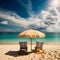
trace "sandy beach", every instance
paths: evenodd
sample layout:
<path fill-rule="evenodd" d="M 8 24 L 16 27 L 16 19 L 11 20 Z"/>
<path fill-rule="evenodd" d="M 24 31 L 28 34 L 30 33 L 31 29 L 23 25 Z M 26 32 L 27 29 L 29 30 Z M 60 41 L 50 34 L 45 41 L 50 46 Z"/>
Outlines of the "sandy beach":
<path fill-rule="evenodd" d="M 20 46 L 17 44 L 11 45 L 13 44 L 0 44 L 0 59 L 3 60 L 60 60 L 60 45 L 46 45 L 46 43 L 43 47 L 44 51 L 45 49 L 45 54 L 40 55 L 42 54 L 31 53 L 26 55 L 20 55 L 18 54 L 19 48 Z M 28 45 L 28 51 L 30 51 L 30 45 Z M 32 49 L 34 49 L 35 45 L 34 44 Z"/>

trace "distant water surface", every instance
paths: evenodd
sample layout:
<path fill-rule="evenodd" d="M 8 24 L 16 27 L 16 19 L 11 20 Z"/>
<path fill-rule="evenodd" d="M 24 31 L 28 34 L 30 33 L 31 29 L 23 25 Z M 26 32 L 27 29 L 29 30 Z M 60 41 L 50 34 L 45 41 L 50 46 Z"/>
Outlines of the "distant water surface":
<path fill-rule="evenodd" d="M 0 43 L 7 42 L 14 42 L 25 41 L 30 42 L 30 38 L 19 38 L 18 35 L 20 33 L 14 32 L 3 32 L 5 33 L 1 32 L 0 33 Z M 48 43 L 53 42 L 53 43 L 56 42 L 60 42 L 60 33 L 54 33 L 48 32 L 50 33 L 45 33 L 46 36 L 43 38 L 37 37 L 39 38 L 33 38 L 32 41 L 34 42 L 39 41 L 50 42 Z"/>

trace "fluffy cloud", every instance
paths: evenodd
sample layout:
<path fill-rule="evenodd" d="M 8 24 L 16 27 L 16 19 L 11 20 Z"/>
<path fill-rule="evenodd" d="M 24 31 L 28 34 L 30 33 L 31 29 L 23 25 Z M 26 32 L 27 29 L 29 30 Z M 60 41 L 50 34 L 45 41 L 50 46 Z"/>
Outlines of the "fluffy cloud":
<path fill-rule="evenodd" d="M 47 32 L 60 32 L 60 12 L 59 12 L 60 10 L 57 8 L 50 7 L 49 9 L 46 10 L 43 10 L 37 16 L 32 16 L 27 18 L 27 19 L 25 19 L 19 16 L 19 15 L 13 12 L 10 12 L 10 11 L 2 11 L 0 10 L 0 18 L 2 18 L 4 21 L 1 22 L 2 24 L 8 24 L 9 21 L 9 24 L 11 24 L 11 25 L 20 26 L 25 28 L 34 28 L 34 29 L 39 29 L 40 28 L 40 29 L 43 29 L 44 31 L 47 31 Z M 22 30 L 22 28 L 21 29 Z M 60 7 L 59 7 L 60 8 Z M 45 29 L 45 30 L 44 29 Z"/>
<path fill-rule="evenodd" d="M 47 29 L 46 27 L 46 31 L 53 32 L 60 32 L 60 26 L 59 28 L 60 24 L 60 14 L 57 8 L 49 8 L 49 9 L 40 13 L 40 17 L 42 21 L 42 23 L 43 21 L 45 25 L 44 26 L 46 25 Z"/>
<path fill-rule="evenodd" d="M 0 23 L 1 24 L 6 24 L 7 26 L 8 22 L 9 21 L 3 21 L 1 22 Z"/>
<path fill-rule="evenodd" d="M 29 19 L 32 23 L 29 25 L 31 28 L 39 29 L 40 28 L 44 28 L 46 30 L 44 31 L 51 32 L 60 32 L 60 14 L 58 9 L 56 8 L 54 8 L 50 7 L 49 9 L 41 11 L 40 15 L 39 13 L 38 16 L 32 18 L 31 16 Z M 34 21 L 34 22 L 33 23 L 33 21 Z"/>
<path fill-rule="evenodd" d="M 20 28 L 22 31 L 24 27 L 25 28 L 30 28 L 39 29 L 43 29 L 44 31 L 51 32 L 60 32 L 60 0 L 50 0 L 48 3 L 49 5 L 47 9 L 46 10 L 42 10 L 38 15 L 35 15 L 32 9 L 32 5 L 31 0 L 27 0 L 27 2 L 26 4 L 23 0 L 19 1 L 21 0 L 17 0 L 19 4 L 20 3 L 23 7 L 25 7 L 28 12 L 30 16 L 31 17 L 29 17 L 26 19 L 25 19 L 21 17 L 17 14 L 13 12 L 9 11 L 6 11 L 0 10 L 0 18 L 4 19 L 2 20 L 4 21 L 0 22 L 0 24 L 5 24 L 9 25 L 9 24 L 13 26 L 14 25 L 15 26 L 20 26 L 17 28 L 21 27 Z M 6 31 L 10 31 L 12 29 L 8 30 L 10 29 L 5 29 Z M 2 30 L 1 28 L 0 30 Z M 20 29 L 18 29 L 16 29 L 18 30 Z M 8 22 L 9 22 L 9 23 L 8 24 Z M 23 28 L 22 28 L 22 27 L 23 27 Z"/>
<path fill-rule="evenodd" d="M 18 25 L 23 25 L 21 26 L 26 27 L 29 23 L 29 21 L 25 20 L 27 19 L 22 18 L 18 15 L 12 12 L 6 11 L 0 11 L 0 18 L 5 19 L 3 20 L 11 21 L 17 24 Z"/>

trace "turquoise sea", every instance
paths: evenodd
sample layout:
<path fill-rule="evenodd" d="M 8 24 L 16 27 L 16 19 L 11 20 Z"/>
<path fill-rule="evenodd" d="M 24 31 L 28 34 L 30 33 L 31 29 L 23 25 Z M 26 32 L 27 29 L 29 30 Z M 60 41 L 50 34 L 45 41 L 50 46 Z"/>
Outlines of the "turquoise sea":
<path fill-rule="evenodd" d="M 30 38 L 20 38 L 18 37 L 19 31 L 18 33 L 16 32 L 2 32 L 4 33 L 0 32 L 0 43 L 9 43 L 7 42 L 12 43 L 13 41 L 13 43 L 21 41 L 25 41 L 30 42 Z M 44 33 L 47 35 L 43 38 L 39 38 L 41 37 L 35 38 L 32 39 L 33 42 L 39 41 L 50 42 L 48 43 L 53 42 L 53 43 L 56 42 L 60 42 L 60 33 L 54 33 L 50 32 L 48 33 Z"/>

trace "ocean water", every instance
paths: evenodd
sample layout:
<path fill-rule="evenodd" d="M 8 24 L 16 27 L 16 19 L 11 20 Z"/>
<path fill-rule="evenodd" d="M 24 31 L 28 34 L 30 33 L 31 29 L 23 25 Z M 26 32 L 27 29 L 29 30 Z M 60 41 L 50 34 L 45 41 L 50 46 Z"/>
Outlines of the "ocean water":
<path fill-rule="evenodd" d="M 13 32 L 15 33 L 9 32 L 10 33 L 4 32 L 5 33 L 0 32 L 0 43 L 5 43 L 3 42 L 7 43 L 5 42 L 11 42 L 9 43 L 14 42 L 25 41 L 30 42 L 30 38 L 19 38 L 18 35 L 20 33 Z M 37 37 L 39 38 L 33 38 L 32 41 L 34 42 L 39 41 L 50 42 L 48 43 L 53 42 L 53 43 L 56 42 L 60 42 L 60 33 L 54 33 L 48 32 L 50 33 L 45 33 L 46 36 L 43 38 Z"/>

